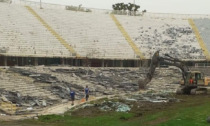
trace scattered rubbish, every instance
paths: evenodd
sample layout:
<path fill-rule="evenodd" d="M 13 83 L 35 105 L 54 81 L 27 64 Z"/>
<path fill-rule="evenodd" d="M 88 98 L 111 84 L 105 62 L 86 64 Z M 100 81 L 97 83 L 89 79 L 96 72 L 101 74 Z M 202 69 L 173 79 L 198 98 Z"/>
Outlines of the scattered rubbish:
<path fill-rule="evenodd" d="M 105 111 L 111 111 L 113 109 L 107 105 L 100 107 L 100 110 Z"/>
<path fill-rule="evenodd" d="M 128 98 L 124 100 L 129 101 L 137 102 L 136 101 L 138 100 L 136 99 L 130 99 Z"/>
<path fill-rule="evenodd" d="M 34 109 L 31 107 L 27 108 L 26 110 L 30 111 Z"/>
<path fill-rule="evenodd" d="M 124 104 L 120 104 L 117 108 L 116 111 L 119 112 L 127 112 L 131 110 L 131 109 L 128 105 Z"/>
<path fill-rule="evenodd" d="M 83 107 L 81 108 L 85 108 L 92 107 L 95 105 L 93 104 L 85 104 L 81 106 Z"/>
<path fill-rule="evenodd" d="M 8 99 L 4 96 L 1 97 L 2 101 L 7 102 L 8 102 Z"/>
<path fill-rule="evenodd" d="M 6 116 L 6 114 L 0 114 L 2 116 Z"/>
<path fill-rule="evenodd" d="M 44 99 L 42 102 L 42 106 L 46 107 L 47 105 L 46 101 Z"/>
<path fill-rule="evenodd" d="M 32 119 L 36 120 L 40 119 L 36 116 Z"/>

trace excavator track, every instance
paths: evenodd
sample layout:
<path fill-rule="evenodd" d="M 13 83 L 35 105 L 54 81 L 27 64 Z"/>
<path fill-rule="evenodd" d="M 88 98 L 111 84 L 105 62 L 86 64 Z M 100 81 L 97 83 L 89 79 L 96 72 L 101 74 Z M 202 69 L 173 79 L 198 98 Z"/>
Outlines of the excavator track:
<path fill-rule="evenodd" d="M 196 89 L 192 89 L 190 93 L 192 95 L 203 94 L 207 94 L 207 89 L 205 88 L 194 88 Z"/>
<path fill-rule="evenodd" d="M 183 86 L 185 87 L 181 87 L 177 89 L 176 94 L 180 95 L 185 94 L 193 95 L 202 94 L 207 94 L 207 92 L 208 92 L 206 88 L 200 88 L 196 86 Z"/>

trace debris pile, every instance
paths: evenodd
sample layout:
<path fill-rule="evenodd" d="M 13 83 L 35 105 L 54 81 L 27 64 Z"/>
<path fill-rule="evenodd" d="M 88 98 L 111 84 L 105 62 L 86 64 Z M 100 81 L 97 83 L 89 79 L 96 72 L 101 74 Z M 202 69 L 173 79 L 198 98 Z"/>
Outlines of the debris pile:
<path fill-rule="evenodd" d="M 99 109 L 103 111 L 113 111 L 122 112 L 126 112 L 130 111 L 131 108 L 127 105 L 123 103 L 119 102 L 106 101 L 108 102 L 103 102 L 103 103 L 98 105 Z"/>
<path fill-rule="evenodd" d="M 143 78 L 147 73 L 145 68 L 136 69 L 120 68 L 115 69 L 113 68 L 70 68 L 54 67 L 56 68 L 50 67 L 36 67 L 32 68 L 27 68 L 24 70 L 19 70 L 15 69 L 15 71 L 27 76 L 35 79 L 35 82 L 49 83 L 51 85 L 45 88 L 57 95 L 63 99 L 68 98 L 68 93 L 70 89 L 76 90 L 78 98 L 83 97 L 83 91 L 85 86 L 88 85 L 92 94 L 97 95 L 110 95 L 124 93 L 129 93 L 134 92 L 139 90 L 138 83 L 139 78 Z M 153 91 L 160 92 L 175 92 L 181 79 L 181 73 L 178 69 L 170 68 L 157 68 L 155 72 L 154 78 L 152 80 L 147 86 L 148 89 Z"/>
<path fill-rule="evenodd" d="M 180 100 L 175 98 L 171 95 L 167 94 L 158 94 L 149 92 L 145 92 L 143 93 L 125 94 L 120 95 L 111 97 L 112 98 L 106 99 L 107 98 L 98 101 L 87 103 L 77 107 L 72 110 L 73 111 L 76 113 L 79 111 L 87 111 L 94 110 L 92 111 L 99 110 L 98 112 L 103 111 L 107 112 L 108 111 L 124 112 L 135 111 L 135 109 L 139 109 L 140 107 L 145 107 L 147 104 L 155 106 L 155 104 L 158 104 L 159 106 L 177 102 L 180 102 Z M 141 108 L 143 109 L 145 108 Z"/>
<path fill-rule="evenodd" d="M 56 77 L 55 77 L 50 74 L 42 73 L 38 73 L 34 72 L 19 68 L 9 68 L 9 70 L 14 72 L 19 73 L 24 76 L 26 76 L 34 78 L 35 81 L 34 82 L 50 83 L 56 83 L 54 82 L 58 81 Z"/>
<path fill-rule="evenodd" d="M 18 114 L 28 111 L 28 110 L 37 109 L 41 107 L 45 107 L 51 105 L 52 105 L 58 101 L 55 101 L 51 99 L 39 97 L 25 96 L 21 96 L 21 93 L 17 92 L 7 91 L 3 89 L 0 89 L 0 102 L 3 102 L 15 104 L 15 105 L 20 108 L 16 111 L 16 114 Z"/>
<path fill-rule="evenodd" d="M 107 95 L 116 95 L 126 102 L 105 102 L 98 105 L 98 109 L 106 111 L 129 111 L 133 108 L 128 104 L 131 102 L 139 102 L 164 103 L 173 101 L 177 102 L 178 100 L 171 98 L 167 97 L 168 94 L 175 92 L 177 87 L 179 86 L 178 81 L 182 78 L 179 70 L 172 68 L 158 68 L 155 72 L 154 77 L 150 83 L 148 84 L 146 89 L 143 93 L 139 94 L 134 94 L 134 92 L 138 91 L 138 82 L 139 78 L 143 78 L 147 72 L 147 68 L 86 68 L 64 67 L 51 67 L 39 66 L 35 67 L 14 67 L 8 68 L 0 72 L 6 72 L 1 74 L 1 78 L 6 86 L 8 81 L 12 84 L 17 79 L 20 84 L 19 88 L 20 90 L 18 92 L 14 87 L 11 91 L 8 86 L 7 90 L 3 89 L 0 90 L 0 97 L 1 101 L 8 101 L 14 104 L 20 108 L 17 113 L 22 113 L 26 111 L 32 111 L 55 104 L 59 103 L 64 100 L 68 101 L 70 97 L 69 94 L 70 90 L 74 90 L 76 93 L 76 100 L 84 97 L 84 88 L 87 84 L 90 89 L 90 95 L 97 97 Z M 41 95 L 34 96 L 29 94 L 25 95 L 22 94 L 21 90 L 27 90 L 27 89 L 21 87 L 21 84 L 26 78 L 27 82 L 23 86 L 29 87 L 33 87 L 31 90 L 41 91 L 40 95 L 46 92 L 47 95 Z M 82 107 L 91 107 L 87 105 Z M 12 78 L 12 81 L 9 80 Z"/>
<path fill-rule="evenodd" d="M 80 98 L 84 97 L 83 92 L 83 87 L 79 85 L 73 84 L 63 81 L 58 80 L 57 77 L 53 76 L 52 74 L 46 73 L 40 73 L 36 71 L 36 72 L 29 70 L 18 68 L 10 68 L 9 70 L 20 74 L 24 76 L 30 77 L 34 79 L 34 83 L 38 82 L 41 83 L 46 83 L 50 84 L 49 86 L 45 86 L 44 88 L 50 91 L 54 94 L 59 96 L 60 98 L 65 99 L 69 99 L 69 93 L 71 89 L 76 91 L 77 92 L 77 96 L 76 99 L 80 99 Z"/>

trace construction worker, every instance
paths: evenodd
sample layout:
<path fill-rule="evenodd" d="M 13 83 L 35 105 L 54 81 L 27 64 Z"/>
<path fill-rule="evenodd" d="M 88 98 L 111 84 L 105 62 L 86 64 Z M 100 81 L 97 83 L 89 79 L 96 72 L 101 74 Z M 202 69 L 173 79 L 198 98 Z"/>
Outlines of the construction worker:
<path fill-rule="evenodd" d="M 189 81 L 190 84 L 193 84 L 194 80 L 193 82 L 192 76 Z"/>
<path fill-rule="evenodd" d="M 75 96 L 75 92 L 72 90 L 70 90 L 70 95 L 72 103 L 71 105 L 74 105 Z"/>
<path fill-rule="evenodd" d="M 84 88 L 85 97 L 86 101 L 88 101 L 89 95 L 89 89 L 87 85 L 85 89 Z"/>

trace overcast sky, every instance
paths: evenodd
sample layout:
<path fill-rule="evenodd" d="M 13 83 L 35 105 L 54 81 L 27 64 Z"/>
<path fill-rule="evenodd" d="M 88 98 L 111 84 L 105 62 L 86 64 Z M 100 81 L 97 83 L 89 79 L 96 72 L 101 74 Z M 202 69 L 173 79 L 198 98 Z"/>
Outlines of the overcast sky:
<path fill-rule="evenodd" d="M 97 8 L 102 9 L 112 9 L 112 4 L 114 4 L 120 2 L 129 3 L 129 2 L 133 3 L 135 1 L 135 3 L 141 6 L 140 10 L 144 10 L 145 8 L 148 12 L 165 13 L 172 13 L 191 14 L 210 14 L 210 0 L 46 0 L 42 0 L 42 2 L 49 3 L 59 4 L 66 5 L 72 5 L 77 6 L 81 4 L 82 4 L 83 7 Z M 41 0 L 32 0 L 30 1 L 35 1 L 39 2 Z"/>

